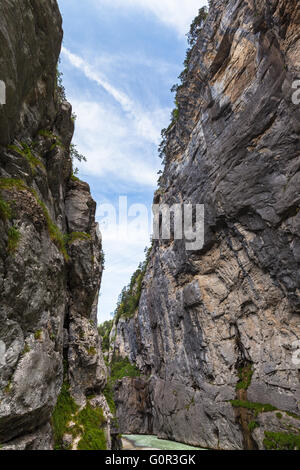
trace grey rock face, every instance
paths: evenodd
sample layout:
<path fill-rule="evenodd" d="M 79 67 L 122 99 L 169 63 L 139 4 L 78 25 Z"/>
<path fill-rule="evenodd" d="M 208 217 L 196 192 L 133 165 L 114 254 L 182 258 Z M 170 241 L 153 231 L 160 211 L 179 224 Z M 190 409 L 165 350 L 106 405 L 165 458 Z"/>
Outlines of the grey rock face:
<path fill-rule="evenodd" d="M 138 430 L 140 434 L 145 434 L 152 433 L 153 427 L 152 407 L 149 392 L 149 382 L 144 380 L 143 378 L 129 378 L 125 377 L 122 381 L 118 381 L 115 388 L 115 402 L 117 409 L 117 414 L 119 429 L 119 433 L 131 433 L 133 434 Z"/>
<path fill-rule="evenodd" d="M 169 130 L 166 148 L 166 164 L 155 199 L 156 204 L 192 203 L 205 205 L 205 245 L 201 251 L 187 251 L 185 242 L 176 240 L 155 242 L 147 272 L 137 315 L 125 325 L 118 324 L 115 349 L 124 351 L 146 375 L 151 376 L 148 393 L 152 408 L 152 431 L 163 437 L 211 448 L 240 449 L 249 446 L 245 430 L 229 401 L 237 398 L 238 367 L 252 363 L 254 372 L 248 394 L 243 399 L 263 403 L 300 415 L 299 386 L 299 366 L 293 362 L 293 343 L 300 339 L 299 252 L 299 153 L 300 109 L 292 101 L 292 83 L 300 74 L 299 2 L 278 0 L 249 2 L 213 1 L 209 17 L 193 51 L 185 82 L 178 92 L 179 118 Z M 263 413 L 260 418 L 260 430 L 253 431 L 252 444 L 263 449 L 264 432 L 276 428 Z M 123 399 L 119 401 L 118 416 L 127 409 Z M 118 390 L 117 396 L 126 396 L 126 391 Z M 124 381 L 123 388 L 133 386 Z"/>
<path fill-rule="evenodd" d="M 95 219 L 95 203 L 91 197 L 88 185 L 71 177 L 72 165 L 69 149 L 74 129 L 71 117 L 72 108 L 68 102 L 59 102 L 55 88 L 56 67 L 62 38 L 61 19 L 56 0 L 13 1 L 2 0 L 0 8 L 0 28 L 1 34 L 0 57 L 1 80 L 7 82 L 7 104 L 0 107 L 0 381 L 0 443 L 4 449 L 48 449 L 53 447 L 51 417 L 63 380 L 64 361 L 71 392 L 80 406 L 85 404 L 87 395 L 95 395 L 102 404 L 107 421 L 107 440 L 110 447 L 109 426 L 110 414 L 101 393 L 106 381 L 106 370 L 102 356 L 96 322 L 97 304 L 102 272 L 102 250 L 101 237 Z"/>
<path fill-rule="evenodd" d="M 57 59 L 60 49 L 62 37 L 61 18 L 56 0 L 24 0 L 20 2 L 16 0 L 1 1 L 0 10 L 1 23 L 0 28 L 1 34 L 0 57 L 0 79 L 6 83 L 6 107 L 0 107 L 0 143 L 4 145 L 9 144 L 19 134 L 23 137 L 30 137 L 31 133 L 45 127 L 51 123 L 55 117 L 56 111 L 53 101 L 48 98 L 54 95 L 54 88 Z"/>

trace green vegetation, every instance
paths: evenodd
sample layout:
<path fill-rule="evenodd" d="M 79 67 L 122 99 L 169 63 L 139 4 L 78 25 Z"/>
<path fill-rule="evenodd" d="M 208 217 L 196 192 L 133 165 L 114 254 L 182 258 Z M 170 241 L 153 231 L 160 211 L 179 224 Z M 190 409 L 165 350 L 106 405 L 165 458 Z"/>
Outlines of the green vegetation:
<path fill-rule="evenodd" d="M 67 235 L 66 234 L 65 240 L 68 245 L 69 245 L 73 244 L 76 240 L 80 240 L 82 241 L 91 239 L 91 235 L 85 232 L 73 232 Z"/>
<path fill-rule="evenodd" d="M 80 440 L 78 444 L 78 450 L 106 450 L 106 440 L 105 433 L 103 428 L 105 424 L 105 419 L 103 415 L 103 410 L 100 408 L 94 408 L 88 403 L 84 409 L 78 413 L 77 419 L 77 423 L 82 427 L 83 431 Z"/>
<path fill-rule="evenodd" d="M 64 101 L 66 101 L 66 93 L 65 88 L 63 84 L 63 73 L 60 71 L 58 66 L 57 65 L 56 74 L 56 85 L 55 87 L 56 97 L 59 103 L 61 103 Z M 60 64 L 60 59 L 59 62 Z"/>
<path fill-rule="evenodd" d="M 84 161 L 86 162 L 87 160 L 85 156 L 79 153 L 75 144 L 71 144 L 70 147 L 69 151 L 70 153 L 70 157 L 72 161 L 72 165 L 74 169 L 74 161 L 77 160 L 80 162 Z M 75 168 L 73 171 L 71 178 L 76 181 L 79 180 L 76 175 L 78 174 L 78 168 Z"/>
<path fill-rule="evenodd" d="M 4 390 L 5 394 L 9 394 L 12 388 L 12 384 L 10 379 Z"/>
<path fill-rule="evenodd" d="M 70 147 L 70 155 L 73 162 L 75 158 L 76 159 L 80 162 L 85 161 L 87 161 L 86 157 L 78 152 L 77 147 L 75 144 L 71 144 Z"/>
<path fill-rule="evenodd" d="M 230 402 L 234 408 L 245 408 L 254 411 L 256 417 L 259 413 L 266 412 L 275 411 L 278 409 L 277 408 L 269 404 L 264 404 L 246 401 L 244 400 L 231 400 Z"/>
<path fill-rule="evenodd" d="M 285 411 L 285 413 L 289 416 L 295 418 L 293 419 L 297 419 L 300 420 L 300 416 L 295 414 L 296 413 L 288 412 L 290 411 Z"/>
<path fill-rule="evenodd" d="M 48 130 L 43 129 L 38 132 L 38 135 L 43 137 L 47 139 L 50 139 L 54 141 L 50 148 L 50 150 L 52 150 L 56 147 L 60 147 L 60 148 L 64 149 L 64 146 L 58 136 L 56 136 L 53 132 Z"/>
<path fill-rule="evenodd" d="M 72 420 L 74 415 L 78 412 L 78 407 L 74 400 L 71 396 L 69 390 L 69 385 L 65 382 L 64 382 L 53 413 L 52 418 L 52 425 L 53 429 L 55 446 L 54 445 L 55 450 L 63 450 L 63 436 L 67 431 L 69 422 Z"/>
<path fill-rule="evenodd" d="M 37 330 L 34 334 L 35 341 L 36 340 L 41 340 L 42 338 L 42 330 Z"/>
<path fill-rule="evenodd" d="M 0 178 L 0 190 L 11 190 L 15 188 L 15 189 L 20 190 L 26 190 L 30 191 L 30 188 L 28 188 L 24 181 L 20 179 L 10 178 Z"/>
<path fill-rule="evenodd" d="M 1 194 L 0 196 L 0 218 L 4 221 L 11 219 L 12 216 L 10 204 L 1 197 Z"/>
<path fill-rule="evenodd" d="M 88 348 L 88 354 L 91 356 L 93 356 L 97 354 L 97 351 L 95 347 L 92 347 Z"/>
<path fill-rule="evenodd" d="M 18 244 L 20 240 L 21 235 L 18 229 L 14 226 L 13 226 L 8 229 L 8 240 L 7 249 L 9 253 L 13 253 L 16 251 Z"/>
<path fill-rule="evenodd" d="M 250 432 L 255 431 L 253 430 L 260 426 L 258 422 L 254 421 L 252 421 L 248 424 L 248 428 Z"/>
<path fill-rule="evenodd" d="M 248 364 L 244 366 L 239 368 L 238 373 L 239 380 L 236 386 L 236 390 L 247 390 L 250 386 L 253 374 L 254 373 L 252 364 Z"/>
<path fill-rule="evenodd" d="M 109 342 L 110 335 L 113 325 L 113 320 L 108 320 L 110 321 L 105 321 L 104 323 L 98 326 L 98 332 L 100 336 L 102 339 L 102 351 L 104 352 L 108 352 L 109 350 L 110 345 Z"/>
<path fill-rule="evenodd" d="M 21 356 L 23 356 L 31 350 L 29 345 L 27 344 L 25 344 L 24 348 L 21 354 Z"/>
<path fill-rule="evenodd" d="M 32 146 L 33 148 L 33 142 L 30 147 L 27 143 L 22 142 L 21 143 L 20 142 L 21 148 L 16 145 L 9 145 L 7 149 L 11 150 L 20 155 L 27 160 L 33 174 L 35 174 L 36 168 L 39 167 L 45 169 L 44 165 L 38 158 L 33 155 L 33 151 Z"/>
<path fill-rule="evenodd" d="M 71 396 L 69 390 L 69 385 L 64 382 L 52 416 L 52 424 L 54 436 L 55 450 L 64 450 L 63 437 L 66 434 L 70 434 L 74 438 L 80 436 L 80 440 L 78 446 L 78 450 L 106 450 L 106 439 L 104 429 L 105 421 L 102 408 L 93 408 L 88 401 L 86 407 L 79 411 L 79 407 Z"/>
<path fill-rule="evenodd" d="M 208 11 L 207 7 L 203 7 L 199 10 L 198 14 L 193 21 L 190 27 L 190 31 L 187 35 L 188 41 L 189 46 L 186 52 L 186 57 L 184 63 L 184 71 L 180 74 L 179 79 L 181 80 L 182 84 L 186 81 L 187 77 L 188 69 L 190 62 L 194 46 L 195 46 L 200 33 L 206 21 L 208 15 Z"/>
<path fill-rule="evenodd" d="M 78 181 L 80 181 L 80 179 L 73 173 L 72 172 L 70 179 L 75 182 Z"/>
<path fill-rule="evenodd" d="M 171 88 L 171 92 L 176 93 L 175 100 L 175 108 L 171 114 L 171 122 L 168 128 L 162 130 L 161 134 L 162 140 L 159 147 L 159 155 L 163 160 L 163 165 L 166 161 L 166 153 L 168 137 L 168 134 L 170 130 L 178 120 L 180 113 L 179 97 L 178 92 L 183 87 L 187 80 L 188 72 L 193 50 L 195 46 L 201 30 L 206 21 L 208 15 L 208 11 L 207 7 L 203 7 L 199 10 L 198 14 L 191 24 L 189 33 L 187 34 L 188 42 L 188 47 L 184 63 L 184 69 L 178 77 L 181 83 L 175 85 Z"/>
<path fill-rule="evenodd" d="M 277 414 L 276 412 L 276 416 L 278 419 L 282 419 L 283 416 L 282 413 L 278 412 Z"/>
<path fill-rule="evenodd" d="M 63 84 L 63 73 L 59 69 L 59 65 L 58 63 L 56 74 L 56 85 L 55 89 L 58 102 L 61 103 L 66 100 L 66 92 L 65 88 Z M 75 144 L 71 144 L 69 150 L 69 154 L 72 161 L 72 165 L 74 166 L 74 161 L 77 160 L 80 162 L 87 161 L 86 157 L 84 155 L 80 154 Z M 78 168 L 75 168 L 72 173 L 71 179 L 76 182 L 78 179 L 76 176 L 78 172 Z M 75 122 L 77 117 L 75 113 L 72 113 L 71 118 L 72 121 Z M 60 64 L 60 59 L 59 62 Z"/>
<path fill-rule="evenodd" d="M 112 414 L 115 415 L 116 409 L 114 401 L 114 386 L 116 381 L 121 379 L 125 377 L 140 377 L 140 372 L 136 366 L 131 364 L 128 358 L 123 359 L 119 357 L 114 357 L 110 365 L 110 375 L 106 386 L 103 392 L 108 404 Z"/>
<path fill-rule="evenodd" d="M 49 213 L 47 208 L 43 201 L 41 201 L 38 197 L 36 193 L 35 194 L 36 200 L 37 202 L 40 206 L 42 210 L 46 220 L 49 234 L 51 239 L 56 245 L 63 255 L 66 262 L 70 261 L 69 260 L 69 256 L 67 252 L 65 240 L 64 236 L 60 230 L 52 220 Z"/>
<path fill-rule="evenodd" d="M 114 394 L 112 385 L 108 382 L 103 392 L 104 395 L 106 399 L 108 405 L 112 414 L 115 415 L 116 411 L 116 406 L 114 400 Z"/>
<path fill-rule="evenodd" d="M 120 357 L 113 359 L 113 360 L 111 364 L 111 375 L 110 380 L 114 383 L 118 380 L 120 380 L 125 377 L 138 377 L 140 376 L 140 372 L 136 366 L 131 364 L 131 363 L 128 358 L 121 358 Z"/>
<path fill-rule="evenodd" d="M 300 434 L 295 434 L 279 432 L 273 432 L 265 431 L 265 438 L 263 442 L 264 445 L 267 450 L 300 450 Z"/>
<path fill-rule="evenodd" d="M 122 290 L 115 313 L 116 323 L 118 323 L 119 319 L 122 318 L 129 319 L 133 317 L 138 307 L 140 299 L 142 289 L 142 285 L 143 281 L 150 258 L 151 251 L 152 247 L 148 248 L 150 249 L 145 249 L 146 258 L 144 262 L 140 264 L 138 268 L 135 272 L 132 277 L 129 285 Z"/>
<path fill-rule="evenodd" d="M 27 191 L 31 193 L 35 198 L 37 203 L 41 208 L 43 213 L 46 220 L 48 230 L 50 238 L 56 245 L 63 255 L 66 261 L 69 261 L 69 258 L 66 247 L 65 238 L 60 230 L 52 220 L 47 208 L 44 202 L 40 200 L 36 192 L 33 188 L 29 188 L 21 179 L 5 178 L 0 178 L 0 190 L 9 190 L 16 189 L 19 191 Z"/>
<path fill-rule="evenodd" d="M 189 411 L 190 411 L 191 406 L 194 406 L 195 404 L 195 400 L 193 396 L 191 400 L 187 405 L 185 405 L 186 410 Z M 173 391 L 173 395 L 174 393 L 176 391 Z"/>

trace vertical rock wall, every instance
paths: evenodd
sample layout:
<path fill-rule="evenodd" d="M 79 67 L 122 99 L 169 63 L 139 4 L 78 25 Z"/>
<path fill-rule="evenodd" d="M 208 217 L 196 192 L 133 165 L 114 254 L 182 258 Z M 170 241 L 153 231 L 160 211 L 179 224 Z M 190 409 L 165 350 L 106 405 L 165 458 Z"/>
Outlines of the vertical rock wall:
<path fill-rule="evenodd" d="M 2 0 L 0 7 L 0 79 L 6 83 L 6 105 L 0 106 L 0 442 L 3 449 L 50 449 L 54 446 L 51 417 L 64 380 L 69 386 L 70 393 L 82 409 L 87 403 L 87 397 L 94 396 L 91 405 L 95 408 L 102 407 L 108 448 L 110 444 L 109 428 L 110 414 L 102 393 L 106 380 L 106 368 L 103 361 L 97 329 L 97 304 L 102 272 L 102 255 L 101 236 L 95 220 L 95 206 L 88 185 L 72 177 L 72 164 L 70 156 L 70 144 L 74 129 L 71 105 L 59 99 L 56 81 L 56 70 L 62 37 L 61 19 L 56 0 Z"/>
<path fill-rule="evenodd" d="M 300 301 L 299 290 L 300 236 L 299 155 L 300 109 L 292 100 L 293 83 L 300 75 L 299 2 L 278 0 L 216 0 L 211 2 L 209 17 L 192 52 L 184 83 L 177 93 L 179 116 L 167 130 L 165 168 L 154 201 L 158 204 L 191 203 L 205 205 L 205 245 L 201 251 L 187 251 L 184 241 L 175 240 L 155 242 L 145 278 L 138 311 L 133 319 L 119 322 L 113 347 L 115 351 L 129 356 L 145 375 L 152 412 L 152 420 L 148 419 L 146 402 L 143 422 L 130 420 L 130 430 L 126 421 L 127 410 L 124 397 L 136 395 L 136 384 L 126 379 L 116 390 L 117 411 L 122 431 L 155 433 L 162 437 L 210 448 L 233 449 L 271 447 L 274 437 L 273 432 L 299 436 L 300 399 L 299 366 L 295 361 L 296 343 L 300 338 Z M 139 414 L 140 405 L 136 401 L 135 408 Z"/>

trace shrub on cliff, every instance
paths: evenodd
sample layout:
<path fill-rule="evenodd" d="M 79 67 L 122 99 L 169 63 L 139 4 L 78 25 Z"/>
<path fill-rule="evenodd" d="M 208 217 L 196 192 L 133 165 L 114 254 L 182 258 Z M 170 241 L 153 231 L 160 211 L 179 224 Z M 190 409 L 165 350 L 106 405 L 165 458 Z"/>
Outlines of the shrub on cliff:
<path fill-rule="evenodd" d="M 113 324 L 113 320 L 108 320 L 110 321 L 105 321 L 103 324 L 99 325 L 98 330 L 99 334 L 102 339 L 102 351 L 104 352 L 108 352 L 109 350 L 109 339 L 111 331 Z"/>
<path fill-rule="evenodd" d="M 200 33 L 203 27 L 208 16 L 208 11 L 207 7 L 203 7 L 199 9 L 198 14 L 193 21 L 190 27 L 190 29 L 187 35 L 188 41 L 189 46 L 186 52 L 186 56 L 184 62 L 184 69 L 179 76 L 180 84 L 176 84 L 171 88 L 171 92 L 176 93 L 175 100 L 175 108 L 171 114 L 171 122 L 167 129 L 163 129 L 161 133 L 162 139 L 158 149 L 160 158 L 164 159 L 163 160 L 163 164 L 165 163 L 165 159 L 168 136 L 168 132 L 174 125 L 177 121 L 179 117 L 180 113 L 180 109 L 178 97 L 178 93 L 185 83 L 187 79 L 188 72 L 189 66 L 191 59 L 193 50 L 195 46 Z"/>
<path fill-rule="evenodd" d="M 122 318 L 128 319 L 132 318 L 136 311 L 138 307 L 141 295 L 142 289 L 142 285 L 150 257 L 152 247 L 148 248 L 150 249 L 145 248 L 146 257 L 144 262 L 140 264 L 138 268 L 133 275 L 131 279 L 130 284 L 126 287 L 124 287 L 120 295 L 116 311 L 115 312 L 116 323 L 118 323 L 119 319 Z"/>

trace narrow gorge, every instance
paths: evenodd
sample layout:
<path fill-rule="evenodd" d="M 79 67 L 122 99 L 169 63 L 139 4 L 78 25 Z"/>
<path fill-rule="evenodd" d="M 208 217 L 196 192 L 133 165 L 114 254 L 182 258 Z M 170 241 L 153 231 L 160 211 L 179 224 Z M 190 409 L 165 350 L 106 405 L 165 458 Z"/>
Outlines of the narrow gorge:
<path fill-rule="evenodd" d="M 154 198 L 154 205 L 203 204 L 205 209 L 205 241 L 201 250 L 188 250 L 185 240 L 153 240 L 145 260 L 133 276 L 130 286 L 123 292 L 113 320 L 98 328 L 97 313 L 104 258 L 102 238 L 95 216 L 96 208 L 89 186 L 74 174 L 77 153 L 72 142 L 75 116 L 65 97 L 58 70 L 63 33 L 61 16 L 56 0 L 2 0 L 0 6 L 0 79 L 6 86 L 6 102 L 0 109 L 0 450 L 120 450 L 122 434 L 146 434 L 200 448 L 228 450 L 257 449 L 300 449 L 300 211 L 300 104 L 294 98 L 300 75 L 300 6 L 298 0 L 211 0 L 208 14 L 200 18 L 196 36 L 192 37 L 180 85 L 175 87 L 176 105 L 169 128 L 164 130 L 161 150 L 165 165 Z"/>

